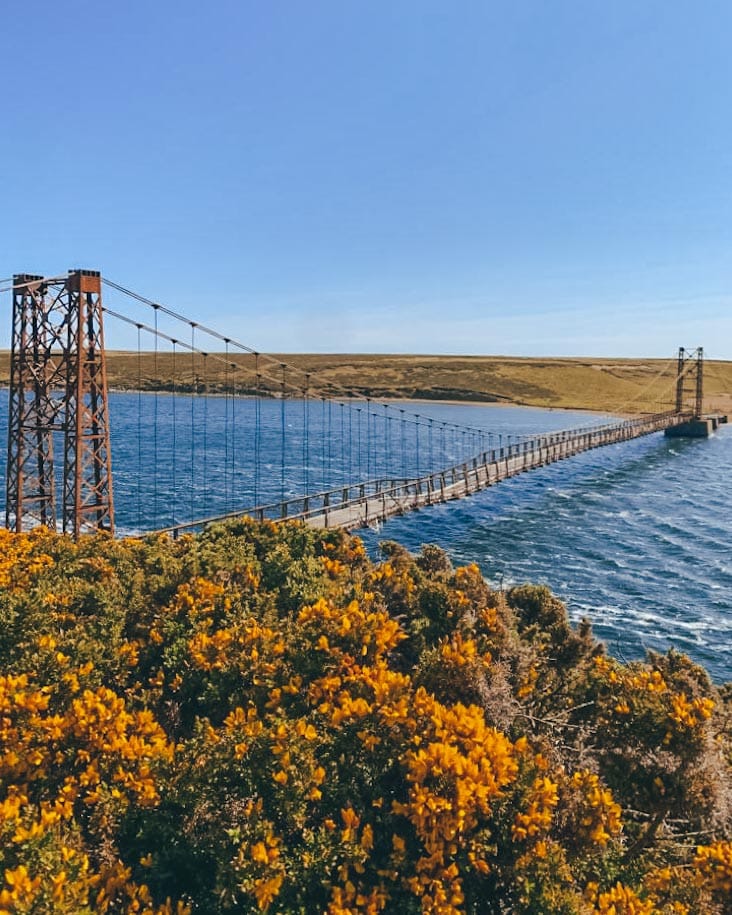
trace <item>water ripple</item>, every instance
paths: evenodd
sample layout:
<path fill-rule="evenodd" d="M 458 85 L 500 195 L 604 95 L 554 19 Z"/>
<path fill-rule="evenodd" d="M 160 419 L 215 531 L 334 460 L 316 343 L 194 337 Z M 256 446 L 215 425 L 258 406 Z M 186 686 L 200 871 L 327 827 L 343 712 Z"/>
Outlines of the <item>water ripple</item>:
<path fill-rule="evenodd" d="M 607 641 L 610 650 L 627 659 L 641 657 L 649 650 L 664 652 L 673 646 L 703 664 L 717 681 L 732 680 L 732 545 L 728 488 L 732 473 L 732 428 L 724 427 L 710 440 L 671 441 L 657 435 L 592 452 L 509 481 L 462 502 L 459 512 L 447 512 L 432 520 L 424 513 L 392 520 L 381 529 L 381 538 L 396 539 L 416 550 L 422 542 L 440 543 L 457 562 L 477 561 L 488 579 L 505 586 L 527 580 L 546 583 L 567 602 L 571 618 L 589 617 L 598 636 Z M 370 546 L 375 547 L 376 535 L 369 535 Z"/>
<path fill-rule="evenodd" d="M 443 545 L 456 563 L 477 561 L 488 579 L 504 586 L 523 581 L 544 582 L 565 600 L 574 621 L 586 615 L 613 652 L 628 659 L 675 646 L 706 666 L 717 680 L 732 680 L 732 561 L 729 484 L 732 474 L 732 427 L 724 427 L 710 440 L 672 440 L 656 435 L 592 451 L 520 476 L 467 499 L 397 518 L 363 537 L 374 552 L 380 539 L 395 539 L 416 550 L 426 541 Z M 287 403 L 290 450 L 283 474 L 280 451 L 281 405 L 262 402 L 262 464 L 258 483 L 252 478 L 252 401 L 236 401 L 236 410 L 223 399 L 176 400 L 179 420 L 176 428 L 174 398 L 115 394 L 111 399 L 117 521 L 122 532 L 248 506 L 257 491 L 261 500 L 303 492 L 302 441 L 298 441 L 297 416 L 303 404 Z M 506 435 L 548 431 L 587 423 L 587 415 L 541 410 L 484 406 L 420 404 L 417 412 L 436 421 L 463 423 Z M 325 455 L 332 485 L 352 480 L 357 468 L 340 466 L 345 443 L 337 428 L 318 428 L 318 411 L 313 414 L 310 483 L 325 475 Z M 237 449 L 226 443 L 226 429 L 237 428 Z M 0 425 L 7 426 L 7 401 L 0 397 Z M 420 457 L 410 452 L 405 459 L 414 467 Z M 4 473 L 4 453 L 0 448 L 0 473 Z M 379 459 L 387 464 L 384 442 Z"/>

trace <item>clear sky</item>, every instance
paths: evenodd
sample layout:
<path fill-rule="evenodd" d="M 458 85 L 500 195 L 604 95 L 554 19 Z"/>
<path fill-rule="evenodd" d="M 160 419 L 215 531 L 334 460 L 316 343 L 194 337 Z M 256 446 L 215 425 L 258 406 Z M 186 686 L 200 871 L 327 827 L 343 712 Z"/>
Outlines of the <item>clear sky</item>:
<path fill-rule="evenodd" d="M 264 350 L 670 356 L 678 346 L 704 345 L 710 356 L 732 359 L 732 3 L 726 0 L 141 0 L 1 0 L 0 82 L 2 98 L 0 277 L 27 271 L 47 274 L 86 266 Z M 0 303 L 0 345 L 7 345 L 8 295 Z"/>

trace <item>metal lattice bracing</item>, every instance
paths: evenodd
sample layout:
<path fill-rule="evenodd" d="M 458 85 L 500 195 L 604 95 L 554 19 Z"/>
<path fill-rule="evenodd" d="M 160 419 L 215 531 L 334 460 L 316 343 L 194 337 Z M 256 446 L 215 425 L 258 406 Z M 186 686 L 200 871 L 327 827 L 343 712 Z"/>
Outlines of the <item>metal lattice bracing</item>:
<path fill-rule="evenodd" d="M 65 371 L 62 352 L 67 338 L 65 309 L 58 301 L 60 291 L 57 286 L 48 284 L 40 277 L 23 274 L 14 276 L 8 438 L 6 525 L 18 531 L 37 522 L 54 528 L 57 522 L 53 457 L 53 432 L 60 430 L 58 413 L 64 404 L 53 395 L 62 395 L 65 385 Z"/>
<path fill-rule="evenodd" d="M 696 378 L 695 401 L 695 417 L 700 418 L 703 411 L 703 368 L 704 362 L 703 347 L 697 347 L 697 365 Z"/>
<path fill-rule="evenodd" d="M 694 412 L 695 418 L 700 418 L 703 411 L 703 375 L 704 355 L 702 346 L 692 350 L 680 347 L 678 356 L 676 388 L 676 412 L 682 412 L 685 408 L 686 379 L 695 367 Z"/>
<path fill-rule="evenodd" d="M 12 349 L 11 354 L 6 517 L 6 525 L 18 531 L 40 524 L 60 528 L 76 536 L 90 529 L 114 530 L 114 520 L 100 273 L 77 270 L 58 280 L 26 275 L 14 276 Z M 63 439 L 63 467 L 60 506 L 57 502 L 53 441 L 56 437 Z"/>
<path fill-rule="evenodd" d="M 108 405 L 100 273 L 91 271 L 72 271 L 67 278 L 66 293 L 68 297 L 69 333 L 66 390 L 66 408 L 64 446 L 63 529 L 77 536 L 84 530 L 93 528 L 113 531 L 114 521 Z"/>

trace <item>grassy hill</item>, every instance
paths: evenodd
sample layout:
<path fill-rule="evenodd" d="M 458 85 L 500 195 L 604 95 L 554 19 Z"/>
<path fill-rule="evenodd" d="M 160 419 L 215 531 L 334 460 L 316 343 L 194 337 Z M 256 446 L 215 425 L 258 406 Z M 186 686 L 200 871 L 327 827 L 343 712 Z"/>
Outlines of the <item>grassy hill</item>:
<path fill-rule="evenodd" d="M 287 362 L 287 382 L 301 391 L 307 383 L 310 393 L 334 393 L 341 388 L 379 399 L 408 398 L 490 402 L 588 410 L 642 412 L 668 401 L 676 360 L 597 359 L 593 358 L 524 358 L 504 356 L 380 355 L 342 354 L 289 354 L 260 357 L 261 388 L 274 392 L 280 389 L 281 373 L 279 362 Z M 142 388 L 147 390 L 195 387 L 216 390 L 232 383 L 241 394 L 255 390 L 255 363 L 254 356 L 211 354 L 205 359 L 179 351 L 174 361 L 172 353 L 138 353 L 111 351 L 108 355 L 109 385 L 116 389 Z M 705 407 L 711 410 L 732 411 L 732 362 L 708 361 L 705 366 Z M 0 384 L 8 382 L 8 353 L 0 353 Z M 661 380 L 656 380 L 662 369 L 666 372 Z M 304 373 L 311 373 L 308 383 Z"/>

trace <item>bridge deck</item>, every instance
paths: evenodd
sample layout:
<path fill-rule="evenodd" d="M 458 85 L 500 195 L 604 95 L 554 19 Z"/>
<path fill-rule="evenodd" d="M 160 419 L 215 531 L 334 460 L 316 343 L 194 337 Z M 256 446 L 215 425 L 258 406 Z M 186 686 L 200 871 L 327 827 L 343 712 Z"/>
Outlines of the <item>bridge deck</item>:
<path fill-rule="evenodd" d="M 465 497 L 511 477 L 592 449 L 618 443 L 675 427 L 689 421 L 691 414 L 673 412 L 628 419 L 612 424 L 538 436 L 507 448 L 486 451 L 469 461 L 419 478 L 403 480 L 377 480 L 305 496 L 250 509 L 168 527 L 160 531 L 174 535 L 195 530 L 215 522 L 249 516 L 261 520 L 301 520 L 316 528 L 340 527 L 349 530 L 378 524 L 390 518 L 431 505 Z"/>
<path fill-rule="evenodd" d="M 506 448 L 503 455 L 460 465 L 446 472 L 434 474 L 365 496 L 356 502 L 322 510 L 306 517 L 307 523 L 314 527 L 340 527 L 351 529 L 378 524 L 390 518 L 434 504 L 462 498 L 478 492 L 501 481 L 536 468 L 568 458 L 588 450 L 624 441 L 667 429 L 677 424 L 676 419 L 672 422 L 655 418 L 632 425 L 622 424 L 615 430 L 603 430 L 555 440 L 550 435 L 531 449 L 520 446 L 511 455 Z"/>

